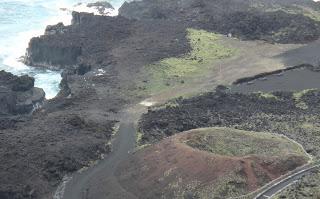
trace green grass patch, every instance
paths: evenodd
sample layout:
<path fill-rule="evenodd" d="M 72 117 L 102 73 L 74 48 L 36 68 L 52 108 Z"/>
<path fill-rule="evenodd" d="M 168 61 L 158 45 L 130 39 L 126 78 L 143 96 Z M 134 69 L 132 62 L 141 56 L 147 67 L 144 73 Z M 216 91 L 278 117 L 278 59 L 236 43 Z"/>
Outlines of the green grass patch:
<path fill-rule="evenodd" d="M 235 54 L 235 50 L 231 49 L 219 44 L 219 40 L 221 35 L 205 31 L 204 30 L 188 29 L 188 33 L 187 36 L 191 46 L 191 52 L 187 54 L 180 57 L 175 57 L 164 59 L 154 64 L 146 66 L 146 70 L 149 72 L 151 77 L 149 82 L 144 84 L 145 90 L 153 92 L 162 90 L 174 86 L 178 84 L 184 84 L 187 79 L 195 75 L 203 73 L 212 68 L 215 61 L 221 59 L 230 57 Z"/>
<path fill-rule="evenodd" d="M 307 93 L 318 89 L 307 89 L 299 92 L 297 92 L 293 93 L 293 99 L 295 100 L 296 106 L 296 107 L 300 108 L 304 110 L 308 109 L 308 105 L 302 100 L 302 97 L 307 94 Z"/>
<path fill-rule="evenodd" d="M 268 156 L 285 157 L 289 154 L 293 154 L 307 157 L 306 153 L 302 147 L 283 136 L 278 135 L 269 133 L 255 132 L 239 130 L 227 128 L 210 128 L 206 129 L 195 130 L 198 132 L 192 138 L 186 141 L 189 146 L 210 152 L 216 154 L 230 156 L 240 156 L 240 157 L 249 155 Z"/>
<path fill-rule="evenodd" d="M 146 144 L 142 145 L 141 142 L 143 135 L 140 131 L 137 131 L 136 136 L 136 147 L 135 151 L 137 151 L 142 149 L 151 145 L 152 144 Z"/>
<path fill-rule="evenodd" d="M 303 90 L 298 92 L 293 93 L 293 96 L 296 101 L 300 101 L 302 97 L 308 93 L 309 92 L 317 90 L 318 89 L 305 89 L 307 90 Z"/>
<path fill-rule="evenodd" d="M 273 94 L 272 93 L 258 92 L 257 95 L 258 93 L 259 97 L 267 99 L 279 100 L 279 98 Z"/>

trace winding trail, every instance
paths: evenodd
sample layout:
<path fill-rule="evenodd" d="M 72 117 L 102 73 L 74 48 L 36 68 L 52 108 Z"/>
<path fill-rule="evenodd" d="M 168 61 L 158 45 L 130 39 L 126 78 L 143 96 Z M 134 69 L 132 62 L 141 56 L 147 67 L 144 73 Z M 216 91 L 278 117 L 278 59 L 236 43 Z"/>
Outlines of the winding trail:
<path fill-rule="evenodd" d="M 130 152 L 134 150 L 135 146 L 136 138 L 135 140 L 136 131 L 133 119 L 128 114 L 124 114 L 120 123 L 119 131 L 115 136 L 112 144 L 113 148 L 112 152 L 108 154 L 104 160 L 102 160 L 96 165 L 80 173 L 75 173 L 70 181 L 66 183 L 66 186 L 63 195 L 60 199 L 103 199 L 108 198 L 117 199 L 117 198 L 121 199 L 126 198 L 135 199 L 136 197 L 122 188 L 114 175 L 115 170 L 120 162 L 126 159 L 130 156 Z"/>

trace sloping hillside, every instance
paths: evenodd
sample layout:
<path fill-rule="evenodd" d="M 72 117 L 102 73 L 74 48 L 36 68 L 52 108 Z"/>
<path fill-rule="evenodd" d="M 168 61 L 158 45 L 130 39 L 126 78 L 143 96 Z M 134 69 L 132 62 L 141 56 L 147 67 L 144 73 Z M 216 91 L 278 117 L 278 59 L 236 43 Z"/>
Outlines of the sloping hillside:
<path fill-rule="evenodd" d="M 255 190 L 270 181 L 306 163 L 308 159 L 303 149 L 298 145 L 284 137 L 267 133 L 260 133 L 243 131 L 226 128 L 209 128 L 194 130 L 179 134 L 164 140 L 157 144 L 139 151 L 128 160 L 122 163 L 117 172 L 118 178 L 122 186 L 139 198 L 225 198 L 233 196 L 239 196 Z"/>

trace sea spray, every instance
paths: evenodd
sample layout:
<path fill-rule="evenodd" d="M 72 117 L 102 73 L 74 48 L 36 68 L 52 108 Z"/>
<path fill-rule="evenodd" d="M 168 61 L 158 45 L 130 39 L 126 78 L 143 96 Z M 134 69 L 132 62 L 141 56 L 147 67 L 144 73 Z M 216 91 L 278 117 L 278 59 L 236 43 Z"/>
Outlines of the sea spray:
<path fill-rule="evenodd" d="M 21 75 L 26 74 L 35 77 L 35 86 L 38 87 L 43 88 L 46 93 L 46 98 L 49 99 L 53 98 L 59 91 L 59 84 L 61 80 L 60 71 L 52 71 L 35 68 L 24 65 L 21 61 L 23 55 L 24 55 L 29 42 L 32 37 L 36 37 L 42 35 L 47 25 L 53 25 L 61 22 L 65 25 L 70 25 L 72 16 L 71 15 L 71 11 L 87 12 L 98 14 L 100 13 L 93 8 L 88 8 L 86 4 L 97 2 L 97 0 L 84 1 L 78 0 L 4 0 L 0 2 L 0 33 L 2 36 L 0 39 L 0 70 L 4 70 L 12 73 L 16 75 Z M 118 12 L 118 8 L 123 4 L 124 0 L 111 0 L 110 2 L 115 9 L 113 10 L 107 10 L 106 15 L 116 16 Z"/>

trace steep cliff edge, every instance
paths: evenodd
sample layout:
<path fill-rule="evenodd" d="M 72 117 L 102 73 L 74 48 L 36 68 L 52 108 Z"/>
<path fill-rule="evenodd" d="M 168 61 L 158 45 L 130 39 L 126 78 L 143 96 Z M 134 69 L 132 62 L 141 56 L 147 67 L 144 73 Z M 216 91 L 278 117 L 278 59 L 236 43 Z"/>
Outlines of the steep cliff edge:
<path fill-rule="evenodd" d="M 66 69 L 70 71 L 77 72 L 78 68 L 86 68 L 86 71 L 79 72 L 82 74 L 90 70 L 91 65 L 100 65 L 110 58 L 109 51 L 122 39 L 126 38 L 129 34 L 128 27 L 132 24 L 129 20 L 121 18 L 104 17 L 91 14 L 73 12 L 72 26 L 65 26 L 61 23 L 53 26 L 48 26 L 45 32 L 45 35 L 31 39 L 25 58 L 24 62 L 28 65 L 39 67 L 55 69 Z M 111 37 L 114 39 L 109 39 Z"/>

